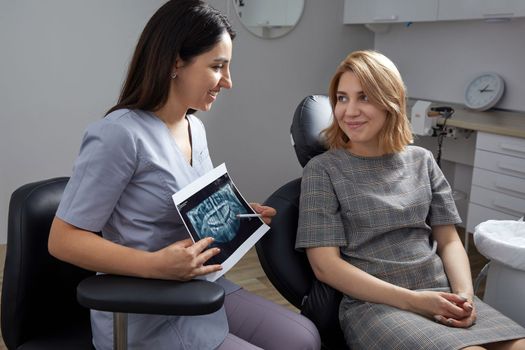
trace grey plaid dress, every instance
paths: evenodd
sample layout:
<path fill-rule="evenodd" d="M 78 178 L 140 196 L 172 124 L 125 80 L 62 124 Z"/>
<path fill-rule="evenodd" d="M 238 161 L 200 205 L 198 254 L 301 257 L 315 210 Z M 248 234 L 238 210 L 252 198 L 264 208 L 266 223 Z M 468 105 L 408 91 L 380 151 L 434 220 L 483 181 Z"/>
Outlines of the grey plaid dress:
<path fill-rule="evenodd" d="M 340 246 L 342 258 L 357 267 L 383 280 L 412 290 L 423 289 L 449 290 L 449 284 L 440 258 L 436 252 L 436 242 L 431 240 L 431 226 L 460 223 L 460 219 L 452 197 L 450 187 L 429 151 L 415 146 L 408 146 L 404 152 L 378 157 L 361 157 L 353 155 L 345 150 L 331 150 L 312 159 L 306 166 L 303 174 L 296 248 L 331 246 Z M 385 305 L 365 302 L 344 296 L 340 306 L 339 319 L 348 345 L 353 349 L 459 349 L 467 346 L 525 337 L 525 329 L 478 299 L 475 300 L 478 317 L 475 325 L 467 329 L 448 327 L 416 314 Z"/>

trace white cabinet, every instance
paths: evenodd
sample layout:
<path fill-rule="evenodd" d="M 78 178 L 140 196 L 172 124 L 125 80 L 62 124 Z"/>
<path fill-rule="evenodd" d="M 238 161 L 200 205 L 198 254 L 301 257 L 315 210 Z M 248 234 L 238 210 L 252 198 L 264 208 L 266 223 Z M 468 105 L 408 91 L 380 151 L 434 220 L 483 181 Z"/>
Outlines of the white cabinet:
<path fill-rule="evenodd" d="M 525 17 L 525 0 L 491 0 L 344 0 L 344 23 L 349 24 L 360 24 L 383 23 L 436 21 L 457 20 L 486 19 L 487 20 L 501 18 Z"/>
<path fill-rule="evenodd" d="M 345 0 L 344 5 L 344 23 L 351 24 L 378 23 L 412 22 L 421 21 L 435 21 L 437 18 L 438 0 Z"/>
<path fill-rule="evenodd" d="M 524 214 L 525 210 L 525 139 L 480 132 L 478 132 L 476 146 L 474 165 L 465 239 L 468 247 L 468 232 L 473 233 L 476 225 L 484 221 L 492 219 L 497 220 L 516 220 Z"/>
<path fill-rule="evenodd" d="M 439 0 L 438 20 L 453 20 L 476 19 L 506 18 L 517 17 L 521 17 L 525 16 L 525 1 L 521 0 L 502 0 L 498 1 L 490 0 Z"/>

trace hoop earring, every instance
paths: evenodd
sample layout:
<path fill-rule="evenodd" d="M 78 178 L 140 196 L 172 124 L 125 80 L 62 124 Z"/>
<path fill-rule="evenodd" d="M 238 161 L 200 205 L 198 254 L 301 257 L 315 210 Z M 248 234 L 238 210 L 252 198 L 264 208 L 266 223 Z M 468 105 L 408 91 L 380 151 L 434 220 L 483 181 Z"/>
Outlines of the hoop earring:
<path fill-rule="evenodd" d="M 177 77 L 177 73 L 175 72 L 174 71 L 171 75 L 171 79 L 175 79 Z"/>

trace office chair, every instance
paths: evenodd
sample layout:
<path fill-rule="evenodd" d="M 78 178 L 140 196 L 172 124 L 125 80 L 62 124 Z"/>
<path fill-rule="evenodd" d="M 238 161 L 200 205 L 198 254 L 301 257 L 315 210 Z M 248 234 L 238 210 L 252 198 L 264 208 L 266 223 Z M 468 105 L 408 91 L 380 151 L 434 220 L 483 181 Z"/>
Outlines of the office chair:
<path fill-rule="evenodd" d="M 224 302 L 224 289 L 217 284 L 202 280 L 183 282 L 156 280 L 110 275 L 98 275 L 54 258 L 48 252 L 47 244 L 50 227 L 68 178 L 62 177 L 27 184 L 16 190 L 11 196 L 8 219 L 8 235 L 1 304 L 1 327 L 4 340 L 9 350 L 56 349 L 93 349 L 89 308 L 114 312 L 114 348 L 126 349 L 127 313 L 140 313 L 174 315 L 191 315 L 211 313 L 219 309 Z"/>
<path fill-rule="evenodd" d="M 317 280 L 312 271 L 305 253 L 295 250 L 295 241 L 298 221 L 299 201 L 301 186 L 301 178 L 291 181 L 279 188 L 265 201 L 265 205 L 273 207 L 277 210 L 277 214 L 272 220 L 271 228 L 256 245 L 256 250 L 262 267 L 272 284 L 291 304 L 300 309 L 302 314 L 311 319 L 319 329 L 324 349 L 347 349 L 343 334 L 339 326 L 338 309 L 342 294 L 329 286 Z M 331 124 L 332 111 L 328 97 L 321 95 L 311 95 L 302 100 L 296 109 L 291 127 L 293 145 L 300 164 L 304 167 L 311 158 L 322 153 L 326 150 L 321 141 L 320 132 Z"/>

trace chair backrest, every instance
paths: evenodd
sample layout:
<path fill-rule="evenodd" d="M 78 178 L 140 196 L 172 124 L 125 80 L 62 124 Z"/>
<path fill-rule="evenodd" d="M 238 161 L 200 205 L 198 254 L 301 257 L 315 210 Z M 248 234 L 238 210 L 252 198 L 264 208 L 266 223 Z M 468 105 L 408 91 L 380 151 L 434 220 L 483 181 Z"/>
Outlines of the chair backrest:
<path fill-rule="evenodd" d="M 291 303 L 300 309 L 306 296 L 310 290 L 312 283 L 315 278 L 305 254 L 295 250 L 295 239 L 297 228 L 301 179 L 299 178 L 289 182 L 277 190 L 266 200 L 265 204 L 277 209 L 277 215 L 273 218 L 270 231 L 257 243 L 256 247 L 261 264 L 271 282 L 282 295 Z M 300 164 L 304 167 L 311 158 L 326 151 L 320 132 L 330 124 L 332 112 L 328 97 L 324 95 L 311 95 L 304 98 L 296 108 L 290 129 L 292 144 Z"/>
<path fill-rule="evenodd" d="M 316 280 L 305 253 L 295 250 L 295 242 L 297 230 L 301 184 L 301 178 L 289 182 L 278 189 L 265 201 L 265 205 L 273 206 L 277 211 L 277 215 L 273 218 L 270 231 L 255 245 L 261 265 L 272 284 L 288 301 L 299 309 L 316 324 L 320 332 L 324 347 L 338 349 L 346 348 L 341 330 L 339 328 L 337 309 L 341 297 L 340 293 Z M 312 95 L 303 99 L 297 107 L 293 119 L 291 127 L 292 142 L 299 162 L 304 167 L 311 158 L 326 151 L 322 138 L 321 131 L 330 125 L 332 118 L 332 110 L 328 97 L 323 95 Z"/>
<path fill-rule="evenodd" d="M 322 95 L 310 95 L 303 99 L 296 108 L 293 118 L 290 130 L 294 149 L 300 164 L 303 168 L 311 158 L 326 151 L 325 145 L 323 144 L 321 132 L 330 125 L 332 118 L 332 110 L 328 96 Z"/>
<path fill-rule="evenodd" d="M 23 345 L 23 349 L 57 349 L 62 348 L 91 349 L 91 334 L 89 316 L 89 310 L 80 306 L 76 300 L 76 288 L 79 282 L 93 273 L 55 259 L 48 252 L 48 238 L 50 227 L 59 203 L 68 178 L 61 177 L 28 184 L 21 187 L 12 194 L 9 207 L 8 224 L 8 237 L 2 289 L 1 312 L 1 325 L 4 341 L 9 349 L 16 349 Z"/>

